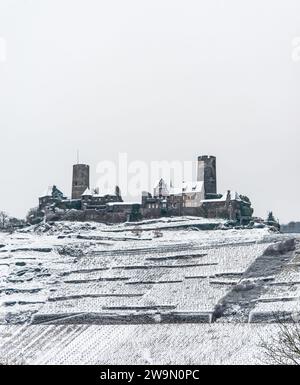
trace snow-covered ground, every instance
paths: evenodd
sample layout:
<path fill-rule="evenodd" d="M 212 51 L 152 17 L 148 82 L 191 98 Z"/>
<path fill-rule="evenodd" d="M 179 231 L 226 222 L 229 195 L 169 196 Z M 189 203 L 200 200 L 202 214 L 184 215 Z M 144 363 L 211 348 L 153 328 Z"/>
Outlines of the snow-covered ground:
<path fill-rule="evenodd" d="M 59 223 L 31 228 L 10 235 L 0 234 L 0 360 L 23 360 L 27 363 L 239 363 L 254 363 L 254 356 L 247 351 L 258 351 L 258 330 L 267 335 L 275 330 L 272 324 L 246 324 L 250 322 L 268 322 L 271 310 L 282 309 L 291 314 L 300 309 L 299 302 L 300 275 L 299 254 L 290 252 L 275 261 L 262 255 L 270 244 L 288 239 L 289 235 L 276 234 L 267 229 L 198 230 L 207 224 L 222 227 L 224 222 L 185 217 L 180 218 L 145 221 L 139 224 L 108 225 L 93 223 Z M 233 341 L 240 346 L 240 355 L 232 347 Z M 123 345 L 136 353 L 130 355 Z M 156 230 L 160 230 L 162 236 L 158 238 Z M 142 231 L 139 237 L 136 226 Z"/>
<path fill-rule="evenodd" d="M 0 349 L 2 362 L 10 364 L 62 364 L 66 365 L 75 364 L 110 365 L 125 364 L 132 365 L 138 364 L 142 365 L 153 364 L 167 365 L 172 364 L 202 364 L 233 364 L 256 364 L 265 363 L 265 357 L 260 345 L 266 339 L 272 338 L 277 332 L 276 324 L 183 324 L 177 325 L 169 324 L 167 325 L 73 325 L 64 326 L 48 325 L 37 325 L 22 327 L 13 326 L 0 330 L 3 345 Z"/>

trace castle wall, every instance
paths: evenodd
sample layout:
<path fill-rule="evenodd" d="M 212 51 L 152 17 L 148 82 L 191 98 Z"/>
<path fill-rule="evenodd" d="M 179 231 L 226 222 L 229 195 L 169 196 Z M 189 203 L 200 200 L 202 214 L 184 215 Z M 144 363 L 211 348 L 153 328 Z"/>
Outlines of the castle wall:
<path fill-rule="evenodd" d="M 222 218 L 230 220 L 239 220 L 241 217 L 241 203 L 237 201 L 222 201 L 218 202 L 214 201 L 210 202 L 208 201 L 203 203 L 202 208 L 205 217 L 210 218 Z"/>
<path fill-rule="evenodd" d="M 205 215 L 205 213 L 202 207 L 183 207 L 181 213 L 181 215 L 188 216 L 195 216 L 204 217 Z"/>
<path fill-rule="evenodd" d="M 71 210 L 67 212 L 59 212 L 53 213 L 51 212 L 47 214 L 47 221 L 74 221 L 83 222 L 87 221 L 90 222 L 115 223 L 120 223 L 125 222 L 129 219 L 128 213 L 124 212 L 108 212 L 104 210 Z"/>
<path fill-rule="evenodd" d="M 141 210 L 141 214 L 144 220 L 145 219 L 153 219 L 160 218 L 162 216 L 161 213 L 161 209 L 159 208 L 142 208 Z"/>
<path fill-rule="evenodd" d="M 237 201 L 229 201 L 231 202 L 222 201 L 218 202 L 214 201 L 211 202 L 207 201 L 202 204 L 201 207 L 170 207 L 166 209 L 160 208 L 134 207 L 130 210 L 127 206 L 121 207 L 116 207 L 114 210 L 105 208 L 103 209 L 93 209 L 77 210 L 75 209 L 67 211 L 47 212 L 47 221 L 60 221 L 64 220 L 75 221 L 91 221 L 107 223 L 120 223 L 128 221 L 136 221 L 140 219 L 155 219 L 163 217 L 190 216 L 212 218 L 222 218 L 230 220 L 238 220 L 242 219 L 241 212 L 241 202 Z"/>
<path fill-rule="evenodd" d="M 91 221 L 109 223 L 120 223 L 125 222 L 130 219 L 130 215 L 126 212 L 110 212 L 94 210 L 85 210 L 84 213 L 84 220 L 87 221 Z"/>

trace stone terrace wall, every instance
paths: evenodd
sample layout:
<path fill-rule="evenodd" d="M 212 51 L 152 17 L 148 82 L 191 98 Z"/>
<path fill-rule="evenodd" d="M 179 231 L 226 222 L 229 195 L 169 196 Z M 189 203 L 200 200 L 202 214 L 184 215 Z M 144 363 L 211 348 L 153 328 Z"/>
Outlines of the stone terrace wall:
<path fill-rule="evenodd" d="M 126 222 L 128 218 L 128 214 L 125 212 L 110 212 L 94 210 L 71 210 L 66 213 L 55 213 L 47 215 L 47 221 L 61 221 L 65 220 L 85 222 L 86 221 L 91 221 L 107 223 L 119 223 Z"/>

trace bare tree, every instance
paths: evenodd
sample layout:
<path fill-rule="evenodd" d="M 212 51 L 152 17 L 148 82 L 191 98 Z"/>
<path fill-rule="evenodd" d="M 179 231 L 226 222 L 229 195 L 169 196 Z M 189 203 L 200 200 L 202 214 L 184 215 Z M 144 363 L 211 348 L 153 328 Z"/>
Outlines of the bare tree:
<path fill-rule="evenodd" d="M 0 227 L 1 229 L 5 229 L 7 226 L 7 222 L 8 224 L 9 217 L 7 213 L 3 211 L 0 211 Z"/>
<path fill-rule="evenodd" d="M 300 324 L 293 319 L 291 323 L 286 323 L 286 321 L 276 315 L 276 319 L 278 327 L 278 331 L 276 336 L 273 336 L 271 341 L 262 340 L 261 345 L 263 349 L 264 355 L 264 359 L 263 359 L 266 363 L 280 365 L 300 365 Z"/>

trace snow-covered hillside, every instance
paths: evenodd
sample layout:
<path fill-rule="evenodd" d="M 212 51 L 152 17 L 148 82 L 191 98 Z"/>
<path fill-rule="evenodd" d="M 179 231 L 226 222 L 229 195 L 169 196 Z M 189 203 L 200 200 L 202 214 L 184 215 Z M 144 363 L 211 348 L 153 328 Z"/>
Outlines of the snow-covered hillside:
<path fill-rule="evenodd" d="M 119 349 L 122 344 L 129 344 L 133 334 L 144 336 L 138 362 L 159 362 L 160 353 L 146 352 L 150 345 L 162 349 L 180 339 L 186 341 L 186 352 L 181 352 L 173 363 L 200 363 L 203 359 L 203 346 L 215 333 L 223 340 L 222 335 L 241 333 L 246 342 L 255 346 L 253 330 L 271 330 L 271 325 L 259 326 L 257 322 L 272 322 L 272 311 L 279 309 L 292 316 L 299 310 L 300 272 L 297 251 L 282 252 L 276 256 L 271 256 L 264 252 L 271 244 L 287 240 L 291 236 L 274 233 L 267 228 L 260 229 L 200 230 L 201 226 L 212 225 L 224 228 L 223 223 L 196 218 L 177 218 L 143 222 L 139 224 L 106 225 L 91 223 L 57 223 L 51 226 L 46 224 L 9 235 L 0 235 L 0 358 L 7 357 L 21 360 L 23 354 L 26 362 L 50 363 L 107 362 L 102 358 L 89 357 L 91 346 L 90 334 L 102 341 L 99 347 L 105 350 L 109 346 L 112 363 L 124 363 L 131 360 L 125 350 L 123 359 Z M 203 337 L 199 343 L 199 352 L 195 351 L 193 335 L 198 333 Z M 76 355 L 69 351 L 71 346 L 78 351 Z M 231 360 L 241 362 L 242 358 L 237 356 Z M 11 348 L 18 341 L 19 348 Z M 224 359 L 219 356 L 215 360 L 220 362 Z M 251 328 L 248 322 L 256 322 Z M 62 341 L 68 341 L 67 349 Z M 223 350 L 222 355 L 230 360 Z"/>

